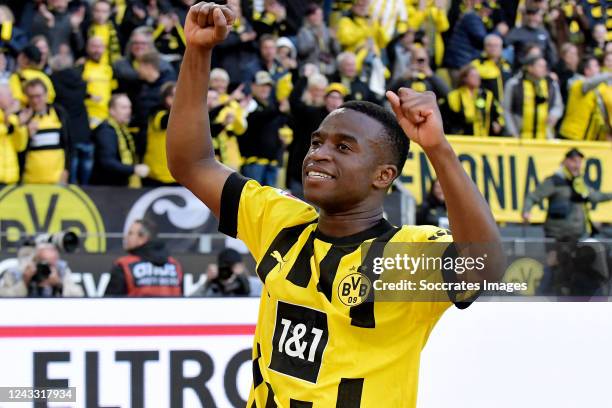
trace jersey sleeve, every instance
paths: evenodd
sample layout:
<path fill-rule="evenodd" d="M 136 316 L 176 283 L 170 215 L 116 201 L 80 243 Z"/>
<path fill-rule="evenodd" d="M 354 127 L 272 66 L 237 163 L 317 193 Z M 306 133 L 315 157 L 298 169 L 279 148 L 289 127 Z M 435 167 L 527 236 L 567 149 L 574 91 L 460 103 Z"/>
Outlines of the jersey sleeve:
<path fill-rule="evenodd" d="M 460 257 L 454 244 L 453 238 L 449 230 L 435 227 L 430 227 L 426 230 L 427 242 L 434 242 L 441 246 L 437 251 L 444 260 L 452 259 L 456 260 Z M 469 290 L 461 291 L 452 289 L 447 291 L 448 299 L 459 309 L 465 309 L 473 303 L 479 295 L 480 291 Z M 458 277 L 457 271 L 452 267 L 444 267 L 439 273 L 439 279 L 447 283 L 456 284 L 460 284 L 461 280 Z M 457 262 L 453 262 L 453 265 L 457 265 Z"/>
<path fill-rule="evenodd" d="M 429 282 L 443 282 L 453 284 L 459 284 L 461 283 L 456 271 L 452 267 L 448 268 L 449 260 L 456 260 L 459 256 L 455 247 L 452 235 L 449 230 L 433 226 L 420 226 L 411 228 L 406 230 L 406 234 L 403 238 L 407 242 L 417 242 L 422 244 L 420 252 L 432 257 L 441 257 L 443 266 L 441 270 L 429 271 L 428 275 L 423 277 Z M 447 291 L 443 300 L 432 293 L 427 293 L 426 298 L 431 297 L 432 302 L 419 302 L 422 303 L 430 303 L 429 305 L 421 304 L 421 310 L 432 317 L 437 318 L 453 303 L 458 309 L 464 309 L 470 306 L 476 299 L 480 293 L 479 291 L 459 291 L 451 289 Z M 451 265 L 456 265 L 456 262 L 452 262 Z"/>
<path fill-rule="evenodd" d="M 233 173 L 227 180 L 222 191 L 219 231 L 229 236 L 242 240 L 248 248 L 258 264 L 265 252 L 279 232 L 286 228 L 315 221 L 318 216 L 314 208 L 306 203 L 279 189 L 268 187 L 263 187 L 255 181 L 244 177 L 237 173 Z"/>

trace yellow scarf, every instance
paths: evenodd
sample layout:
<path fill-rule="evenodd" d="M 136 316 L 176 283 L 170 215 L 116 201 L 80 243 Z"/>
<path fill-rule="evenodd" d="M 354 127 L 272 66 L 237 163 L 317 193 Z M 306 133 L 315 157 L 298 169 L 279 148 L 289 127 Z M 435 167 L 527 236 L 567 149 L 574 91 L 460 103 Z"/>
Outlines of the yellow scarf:
<path fill-rule="evenodd" d="M 126 127 L 120 125 L 113 119 L 109 117 L 108 122 L 114 130 L 117 138 L 120 160 L 123 165 L 136 165 L 136 152 L 135 143 L 133 137 Z M 136 174 L 132 174 L 129 179 L 128 187 L 137 188 L 141 187 L 141 180 Z"/>
<path fill-rule="evenodd" d="M 588 200 L 589 194 L 589 190 L 582 176 L 575 176 L 569 172 L 569 170 L 563 165 L 562 170 L 564 175 L 567 180 L 571 181 L 574 192 L 584 199 L 583 207 L 585 222 L 585 229 L 590 236 L 592 232 L 592 225 L 591 225 L 589 201 Z"/>

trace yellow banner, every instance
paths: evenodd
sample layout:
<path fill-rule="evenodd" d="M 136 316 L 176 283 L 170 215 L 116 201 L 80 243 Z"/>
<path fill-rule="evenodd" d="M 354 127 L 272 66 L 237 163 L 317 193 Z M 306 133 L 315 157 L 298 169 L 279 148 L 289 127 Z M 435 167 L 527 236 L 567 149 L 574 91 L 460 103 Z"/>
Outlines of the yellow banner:
<path fill-rule="evenodd" d="M 547 177 L 558 170 L 566 152 L 574 146 L 584 153 L 583 172 L 587 185 L 602 192 L 612 192 L 612 142 L 535 141 L 510 138 L 482 138 L 451 136 L 448 138 L 465 169 L 489 203 L 497 222 L 522 222 L 521 212 L 525 196 Z M 435 173 L 425 154 L 416 143 L 411 143 L 410 154 L 402 175 L 403 184 L 412 192 L 419 204 L 429 190 Z M 612 202 L 598 204 L 591 214 L 594 222 L 612 222 Z M 535 206 L 532 211 L 532 222 L 544 222 L 546 203 L 541 207 Z"/>

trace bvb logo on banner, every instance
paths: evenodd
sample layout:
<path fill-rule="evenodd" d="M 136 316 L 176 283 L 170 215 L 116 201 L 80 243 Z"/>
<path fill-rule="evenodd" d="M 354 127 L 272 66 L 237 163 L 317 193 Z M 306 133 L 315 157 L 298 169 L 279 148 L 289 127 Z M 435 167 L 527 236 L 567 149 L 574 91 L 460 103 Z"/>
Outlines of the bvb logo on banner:
<path fill-rule="evenodd" d="M 81 246 L 88 252 L 105 252 L 106 248 L 105 229 L 102 218 L 97 208 L 87 195 L 79 188 L 75 186 L 43 185 L 22 185 L 18 186 L 10 186 L 0 190 L 0 249 L 16 248 L 22 239 L 36 233 L 52 233 L 67 230 L 75 232 L 81 238 Z"/>

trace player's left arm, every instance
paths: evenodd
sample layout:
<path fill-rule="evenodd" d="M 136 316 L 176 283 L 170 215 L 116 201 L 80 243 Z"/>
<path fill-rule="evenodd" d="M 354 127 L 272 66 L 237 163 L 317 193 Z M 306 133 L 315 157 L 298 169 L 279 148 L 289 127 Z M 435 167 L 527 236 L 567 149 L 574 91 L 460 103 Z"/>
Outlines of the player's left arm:
<path fill-rule="evenodd" d="M 484 279 L 491 280 L 500 278 L 501 270 L 496 263 L 503 261 L 500 234 L 488 204 L 462 166 L 444 134 L 442 119 L 435 94 L 431 92 L 420 93 L 406 88 L 401 88 L 398 93 L 388 92 L 387 97 L 397 118 L 399 123 L 410 140 L 421 146 L 433 166 L 445 196 L 452 235 L 457 244 L 470 246 L 470 256 L 478 255 L 482 252 L 486 253 L 490 263 L 486 269 L 487 276 L 477 275 L 476 280 Z M 468 280 L 475 280 L 471 276 Z"/>

